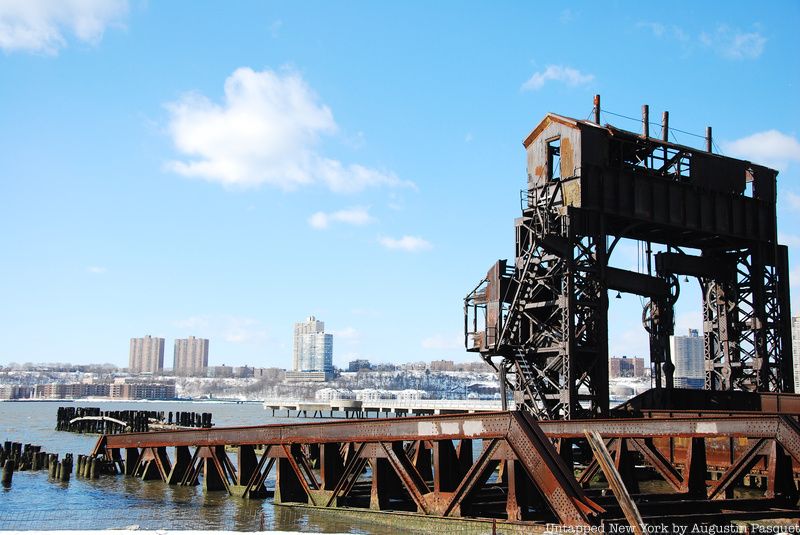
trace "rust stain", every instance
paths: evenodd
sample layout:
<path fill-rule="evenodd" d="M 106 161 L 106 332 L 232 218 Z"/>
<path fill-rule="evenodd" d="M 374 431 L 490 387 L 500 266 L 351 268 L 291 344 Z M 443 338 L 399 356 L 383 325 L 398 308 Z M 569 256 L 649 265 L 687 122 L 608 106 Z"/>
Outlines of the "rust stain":
<path fill-rule="evenodd" d="M 569 137 L 563 137 L 561 140 L 561 177 L 569 177 L 574 176 L 574 152 L 572 143 Z"/>

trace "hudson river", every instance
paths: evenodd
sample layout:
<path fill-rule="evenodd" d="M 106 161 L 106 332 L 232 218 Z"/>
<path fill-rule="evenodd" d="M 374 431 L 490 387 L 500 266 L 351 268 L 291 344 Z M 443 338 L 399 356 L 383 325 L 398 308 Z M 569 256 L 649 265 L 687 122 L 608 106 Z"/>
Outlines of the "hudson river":
<path fill-rule="evenodd" d="M 76 478 L 74 471 L 68 483 L 48 481 L 47 470 L 36 472 L 15 472 L 11 489 L 0 489 L 0 530 L 91 529 L 109 529 L 133 526 L 143 529 L 172 529 L 256 531 L 260 528 L 290 531 L 378 534 L 396 532 L 384 526 L 353 524 L 352 520 L 341 521 L 323 512 L 303 513 L 293 508 L 273 507 L 270 500 L 247 500 L 231 497 L 223 492 L 203 493 L 202 485 L 195 487 L 169 486 L 159 481 L 142 481 L 137 478 L 121 476 L 102 476 L 95 481 Z M 65 453 L 89 454 L 99 436 L 54 431 L 58 406 L 77 406 L 99 407 L 103 410 L 139 410 L 199 412 L 211 412 L 215 426 L 253 425 L 308 421 L 273 417 L 259 403 L 183 402 L 108 402 L 82 401 L 78 402 L 0 402 L 0 441 L 8 440 L 39 445 L 48 453 L 59 453 L 62 459 Z M 269 488 L 274 487 L 274 471 L 266 483 Z"/>

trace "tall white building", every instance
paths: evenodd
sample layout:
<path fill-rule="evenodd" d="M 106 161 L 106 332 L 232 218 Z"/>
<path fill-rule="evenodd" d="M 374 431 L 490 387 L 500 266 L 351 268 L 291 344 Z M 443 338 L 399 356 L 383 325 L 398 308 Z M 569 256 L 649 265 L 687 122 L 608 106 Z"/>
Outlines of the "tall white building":
<path fill-rule="evenodd" d="M 324 333 L 324 322 L 316 320 L 313 315 L 304 322 L 294 324 L 293 370 L 297 372 L 323 372 L 327 374 L 333 372 L 332 357 L 333 335 Z"/>
<path fill-rule="evenodd" d="M 176 339 L 174 346 L 174 358 L 173 371 L 175 375 L 192 376 L 201 375 L 205 375 L 205 370 L 208 366 L 209 340 L 192 336 L 186 339 Z"/>
<path fill-rule="evenodd" d="M 670 350 L 675 367 L 674 374 L 674 386 L 681 388 L 703 388 L 705 380 L 704 341 L 696 329 L 689 329 L 689 336 L 670 336 Z"/>
<path fill-rule="evenodd" d="M 791 319 L 792 350 L 794 373 L 794 389 L 795 393 L 800 393 L 800 316 L 796 316 Z"/>
<path fill-rule="evenodd" d="M 129 371 L 133 373 L 151 373 L 155 375 L 159 374 L 163 371 L 164 349 L 164 338 L 154 338 L 149 335 L 142 338 L 130 338 L 129 366 Z"/>

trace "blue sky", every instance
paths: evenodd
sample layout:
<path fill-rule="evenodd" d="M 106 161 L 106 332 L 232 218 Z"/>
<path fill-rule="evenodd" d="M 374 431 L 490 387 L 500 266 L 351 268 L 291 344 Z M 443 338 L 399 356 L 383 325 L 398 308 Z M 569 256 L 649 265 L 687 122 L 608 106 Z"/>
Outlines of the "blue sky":
<path fill-rule="evenodd" d="M 699 133 L 712 124 L 719 151 L 779 168 L 779 225 L 782 241 L 790 246 L 793 286 L 800 284 L 800 116 L 799 3 L 710 2 L 644 6 L 636 2 L 583 3 L 191 2 L 100 0 L 0 0 L 0 323 L 0 363 L 70 361 L 127 364 L 129 337 L 149 334 L 167 337 L 167 367 L 174 337 L 209 336 L 211 364 L 290 367 L 292 324 L 313 313 L 334 333 L 334 360 L 339 366 L 356 357 L 379 362 L 477 358 L 462 350 L 462 300 L 496 259 L 513 256 L 513 219 L 519 215 L 519 191 L 525 184 L 524 138 L 548 111 L 585 119 L 592 110 L 592 95 L 600 93 L 606 110 L 635 117 L 646 102 L 655 118 L 668 109 L 673 128 Z M 647 350 L 638 297 L 612 300 L 611 353 L 643 356 Z M 677 328 L 700 327 L 700 292 L 689 284 L 678 305 Z M 637 123 L 605 114 L 602 121 L 638 131 Z M 635 247 L 620 247 L 622 262 L 635 262 Z M 703 141 L 676 132 L 677 142 L 701 146 Z M 793 288 L 794 311 L 800 303 Z"/>

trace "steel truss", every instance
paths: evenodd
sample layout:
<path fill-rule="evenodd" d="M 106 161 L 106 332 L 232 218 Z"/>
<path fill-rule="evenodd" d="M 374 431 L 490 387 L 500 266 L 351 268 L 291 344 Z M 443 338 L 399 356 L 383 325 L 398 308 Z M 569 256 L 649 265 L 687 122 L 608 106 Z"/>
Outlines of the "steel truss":
<path fill-rule="evenodd" d="M 794 391 L 789 331 L 788 253 L 786 247 L 776 244 L 775 171 L 745 162 L 715 155 L 605 126 L 549 115 L 528 138 L 529 188 L 522 193 L 522 216 L 516 220 L 516 256 L 512 267 L 500 260 L 465 300 L 465 340 L 468 351 L 475 351 L 500 372 L 502 384 L 513 392 L 517 405 L 543 420 L 608 416 L 608 290 L 636 293 L 647 299 L 641 320 L 650 337 L 650 355 L 655 388 L 674 389 L 674 369 L 668 340 L 674 333 L 674 305 L 680 293 L 679 275 L 697 277 L 703 290 L 705 369 L 705 389 L 718 391 L 787 392 Z M 623 238 L 643 242 L 647 252 L 647 274 L 612 268 L 608 261 L 616 244 Z M 555 173 L 553 161 L 558 158 L 560 167 L 573 166 Z M 660 244 L 667 250 L 653 254 L 652 244 Z M 701 255 L 684 254 L 687 248 L 699 250 Z M 751 182 L 751 191 L 745 195 L 745 181 Z"/>
<path fill-rule="evenodd" d="M 598 455 L 583 457 L 587 433 L 599 433 L 612 457 L 614 468 L 647 523 L 663 522 L 663 513 L 669 509 L 673 523 L 723 523 L 735 519 L 790 517 L 798 514 L 792 463 L 800 463 L 800 427 L 792 417 L 766 414 L 745 416 L 689 416 L 673 413 L 670 418 L 569 420 L 536 422 L 527 411 L 511 412 L 265 426 L 107 435 L 98 440 L 93 456 L 113 462 L 119 473 L 174 485 L 202 485 L 206 491 L 222 491 L 247 498 L 274 497 L 275 504 L 295 504 L 351 511 L 383 511 L 437 518 L 498 519 L 530 527 L 555 522 L 572 526 L 624 524 L 622 498 L 608 492 Z M 761 488 L 744 501 L 733 493 L 746 477 Z M 662 490 L 653 490 L 652 479 L 663 481 Z M 270 473 L 274 473 L 274 488 L 267 488 Z"/>

